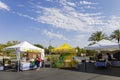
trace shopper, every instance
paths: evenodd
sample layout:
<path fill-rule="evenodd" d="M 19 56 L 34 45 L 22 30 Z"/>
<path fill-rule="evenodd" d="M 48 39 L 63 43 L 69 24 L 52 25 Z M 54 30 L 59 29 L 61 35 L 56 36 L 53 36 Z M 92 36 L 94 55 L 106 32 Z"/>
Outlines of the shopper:
<path fill-rule="evenodd" d="M 108 53 L 106 53 L 106 60 L 109 68 L 113 67 L 112 66 L 112 62 L 111 64 L 112 58 L 112 56 Z"/>
<path fill-rule="evenodd" d="M 37 69 L 35 70 L 39 70 L 42 64 L 42 60 L 40 56 L 41 55 L 36 55 L 36 61 Z"/>

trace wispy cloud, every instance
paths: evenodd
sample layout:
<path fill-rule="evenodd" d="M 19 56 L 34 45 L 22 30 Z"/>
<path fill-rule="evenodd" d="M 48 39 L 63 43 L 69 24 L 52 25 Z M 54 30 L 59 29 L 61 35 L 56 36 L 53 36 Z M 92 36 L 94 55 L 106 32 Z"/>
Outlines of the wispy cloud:
<path fill-rule="evenodd" d="M 97 4 L 99 3 L 97 3 L 86 1 L 80 1 L 80 4 L 88 5 Z"/>
<path fill-rule="evenodd" d="M 37 19 L 31 16 L 18 12 L 12 11 L 13 14 L 16 14 L 22 17 L 24 17 L 32 20 L 37 21 Z"/>
<path fill-rule="evenodd" d="M 89 6 L 85 6 L 82 8 L 91 9 L 96 9 L 96 7 L 91 6 L 87 5 Z"/>
<path fill-rule="evenodd" d="M 34 10 L 36 6 L 36 12 L 38 16 L 37 15 L 37 20 L 38 22 L 51 25 L 55 28 L 59 28 L 69 30 L 71 30 L 83 32 L 90 32 L 94 31 L 95 27 L 94 29 L 95 25 L 103 25 L 104 23 L 102 19 L 102 15 L 101 17 L 102 13 L 101 12 L 83 13 L 76 9 L 78 3 L 74 2 L 71 2 L 67 0 L 62 0 L 58 1 L 58 4 L 63 6 L 59 7 L 45 7 L 41 5 L 37 5 L 32 3 L 32 6 L 34 6 Z M 93 2 L 91 2 L 83 1 L 79 3 L 84 4 L 86 4 L 86 7 L 88 9 L 92 9 L 92 8 L 96 9 L 96 8 L 91 6 L 94 4 L 98 4 Z M 87 4 L 88 4 L 90 5 L 87 6 Z M 51 0 L 49 1 L 53 2 Z"/>
<path fill-rule="evenodd" d="M 96 14 L 95 16 L 95 13 L 91 14 L 92 13 L 80 13 L 75 10 L 74 9 L 71 13 L 68 9 L 67 12 L 64 8 L 63 10 L 56 8 L 44 8 L 43 13 L 44 14 L 38 17 L 38 21 L 44 23 L 52 25 L 55 27 L 62 28 L 68 30 L 82 31 L 83 33 L 84 31 L 88 32 L 92 30 L 91 26 L 98 24 L 105 24 L 101 21 L 103 20 L 100 20 L 100 14 Z M 85 27 L 87 27 L 88 30 L 87 31 Z"/>
<path fill-rule="evenodd" d="M 41 23 L 46 24 L 52 25 L 52 27 L 57 28 L 59 28 L 67 30 L 72 30 L 80 32 L 92 32 L 98 29 L 98 28 L 94 26 L 99 25 L 103 25 L 105 24 L 102 19 L 102 13 L 100 12 L 86 13 L 88 12 L 84 13 L 83 13 L 77 10 L 76 8 L 78 3 L 74 2 L 71 2 L 67 0 L 62 0 L 58 1 L 59 6 L 60 5 L 64 5 L 60 7 L 46 7 L 39 4 L 37 4 L 31 1 L 28 3 L 31 5 L 34 12 L 37 16 L 36 17 L 30 16 L 29 15 L 18 12 L 12 12 L 20 16 L 36 21 Z M 81 1 L 80 4 L 84 4 L 86 5 L 88 9 L 92 8 L 96 8 L 91 6 L 94 4 L 98 4 L 97 3 L 85 1 Z M 54 0 L 46 0 L 51 2 Z M 19 6 L 24 6 L 22 5 L 21 5 Z"/>
<path fill-rule="evenodd" d="M 106 30 L 106 33 L 110 33 L 117 29 L 120 29 L 120 17 L 118 16 L 110 16 L 109 20 L 107 21 L 106 25 L 102 26 L 101 29 L 102 30 Z"/>
<path fill-rule="evenodd" d="M 72 2 L 70 2 L 66 0 L 60 0 L 60 4 L 62 4 L 64 6 L 74 6 L 72 7 L 76 6 L 76 4 Z"/>
<path fill-rule="evenodd" d="M 10 10 L 9 6 L 1 1 L 0 2 L 0 9 L 9 11 Z"/>
<path fill-rule="evenodd" d="M 52 38 L 57 38 L 62 40 L 69 41 L 66 37 L 61 34 L 52 32 L 46 30 L 45 29 L 43 33 L 49 37 Z"/>
<path fill-rule="evenodd" d="M 14 3 L 15 5 L 11 4 L 11 7 L 6 4 L 2 2 L 3 0 L 1 1 L 0 0 L 0 9 L 3 10 L 10 11 L 8 12 L 14 14 L 12 15 L 16 15 L 35 21 L 36 26 L 30 26 L 28 30 L 32 31 L 30 32 L 36 31 L 40 33 L 46 38 L 54 38 L 61 41 L 65 42 L 65 41 L 69 43 L 70 42 L 74 44 L 74 42 L 77 46 L 79 42 L 80 45 L 84 45 L 86 44 L 91 33 L 92 33 L 99 30 L 103 31 L 106 33 L 110 33 L 117 29 L 120 29 L 120 17 L 118 16 L 109 16 L 109 14 L 108 13 L 106 17 L 104 11 L 106 10 L 101 10 L 100 6 L 101 7 L 104 9 L 102 5 L 101 1 L 87 0 L 39 0 L 39 2 L 33 1 L 35 0 L 30 0 L 26 1 L 25 5 L 18 2 L 17 5 L 16 2 Z M 56 30 L 60 32 L 63 31 L 67 31 L 64 33 L 57 33 Z M 29 24 L 33 24 L 35 22 L 31 23 Z M 36 22 L 38 22 L 37 26 L 36 24 Z M 39 24 L 39 22 L 41 26 L 38 26 Z M 43 30 L 46 28 L 47 28 L 47 30 Z M 69 34 L 70 31 L 72 35 Z M 71 37 L 72 37 L 72 39 L 68 39 Z M 52 30 L 49 29 L 52 28 Z M 101 3 L 98 3 L 99 2 Z M 51 31 L 48 31 L 49 30 Z M 84 42 L 86 43 L 83 43 Z"/>
<path fill-rule="evenodd" d="M 27 15 L 29 14 L 24 14 L 20 12 L 12 11 L 11 12 L 18 15 L 32 20 L 35 21 L 42 23 L 48 24 L 53 26 L 55 28 L 59 28 L 68 30 L 72 30 L 80 32 L 91 32 L 95 30 L 94 25 L 98 25 L 98 24 L 100 25 L 105 23 L 101 20 L 102 16 L 101 18 L 101 14 L 100 12 L 96 13 L 97 12 L 89 13 L 84 13 L 80 12 L 76 9 L 77 5 L 77 3 L 75 2 L 71 2 L 67 0 L 61 0 L 57 2 L 60 4 L 58 5 L 64 5 L 61 7 L 54 7 L 54 8 L 52 7 L 48 8 L 50 7 L 45 7 L 39 4 L 34 3 L 31 1 L 28 3 L 33 7 L 31 7 L 34 12 L 37 16 L 35 17 Z M 96 3 L 84 1 L 80 2 L 82 4 L 88 4 L 93 5 L 91 4 L 96 4 Z M 94 8 L 90 6 L 89 6 L 86 8 Z M 21 7 L 23 7 L 23 5 L 18 5 Z M 52 0 L 48 0 L 46 1 L 51 1 L 52 3 Z"/>

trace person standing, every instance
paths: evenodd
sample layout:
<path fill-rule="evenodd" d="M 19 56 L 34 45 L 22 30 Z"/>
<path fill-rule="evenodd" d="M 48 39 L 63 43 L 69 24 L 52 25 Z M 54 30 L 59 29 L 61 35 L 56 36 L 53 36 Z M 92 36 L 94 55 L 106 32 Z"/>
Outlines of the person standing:
<path fill-rule="evenodd" d="M 22 58 L 22 62 L 26 62 L 27 59 L 25 54 L 23 54 Z"/>
<path fill-rule="evenodd" d="M 42 60 L 40 56 L 38 54 L 36 57 L 36 61 L 37 69 L 35 70 L 39 70 L 42 64 Z"/>
<path fill-rule="evenodd" d="M 111 68 L 112 66 L 112 62 L 111 64 L 112 58 L 112 56 L 108 53 L 106 54 L 106 58 L 108 65 L 108 67 Z"/>
<path fill-rule="evenodd" d="M 102 53 L 98 53 L 97 57 L 97 61 L 100 61 L 102 58 Z"/>

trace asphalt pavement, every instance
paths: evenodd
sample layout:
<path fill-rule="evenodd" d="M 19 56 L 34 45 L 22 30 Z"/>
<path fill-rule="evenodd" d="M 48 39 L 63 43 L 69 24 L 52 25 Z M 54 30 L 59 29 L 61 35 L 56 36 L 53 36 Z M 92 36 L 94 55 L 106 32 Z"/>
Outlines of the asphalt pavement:
<path fill-rule="evenodd" d="M 87 64 L 86 69 L 81 65 L 78 69 L 64 69 L 52 68 L 46 67 L 48 68 L 42 68 L 38 71 L 34 70 L 22 71 L 18 72 L 10 71 L 0 71 L 0 80 L 120 80 L 120 68 L 113 68 L 109 69 L 103 68 L 95 68 L 94 65 L 90 64 Z"/>

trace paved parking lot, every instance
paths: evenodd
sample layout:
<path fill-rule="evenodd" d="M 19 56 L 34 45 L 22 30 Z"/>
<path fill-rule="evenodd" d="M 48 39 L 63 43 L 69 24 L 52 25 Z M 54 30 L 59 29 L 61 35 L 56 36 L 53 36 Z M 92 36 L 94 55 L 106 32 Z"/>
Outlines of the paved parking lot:
<path fill-rule="evenodd" d="M 5 71 L 0 71 L 0 80 L 120 80 L 120 68 L 104 69 L 97 69 L 93 66 L 91 65 L 87 65 L 87 69 L 85 71 L 82 66 L 77 70 L 75 69 L 65 69 L 49 68 L 42 68 L 38 71 L 34 70 L 25 71 L 21 72 Z"/>

